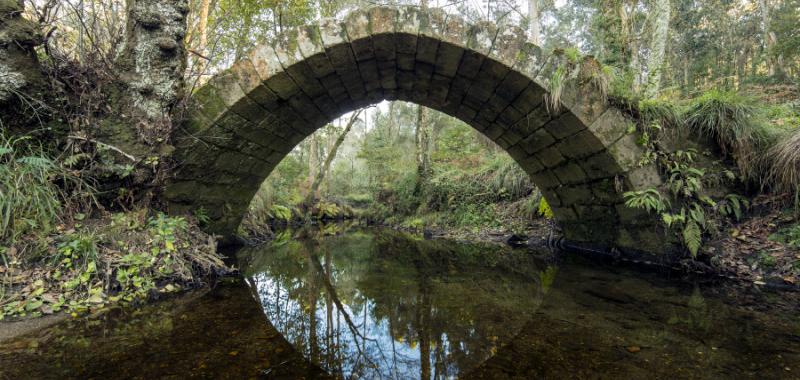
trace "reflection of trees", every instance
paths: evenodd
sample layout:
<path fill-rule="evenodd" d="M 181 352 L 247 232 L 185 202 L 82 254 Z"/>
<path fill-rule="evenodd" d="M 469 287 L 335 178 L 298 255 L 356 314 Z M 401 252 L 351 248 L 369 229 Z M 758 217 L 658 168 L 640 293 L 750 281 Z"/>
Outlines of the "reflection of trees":
<path fill-rule="evenodd" d="M 513 336 L 539 302 L 539 271 L 530 257 L 494 247 L 490 249 L 413 240 L 391 233 L 374 235 L 353 232 L 338 237 L 286 242 L 251 255 L 248 272 L 256 286 L 266 314 L 277 328 L 309 358 L 342 377 L 403 378 L 418 374 L 423 378 L 451 378 L 460 369 L 474 366 L 492 355 L 503 341 Z"/>

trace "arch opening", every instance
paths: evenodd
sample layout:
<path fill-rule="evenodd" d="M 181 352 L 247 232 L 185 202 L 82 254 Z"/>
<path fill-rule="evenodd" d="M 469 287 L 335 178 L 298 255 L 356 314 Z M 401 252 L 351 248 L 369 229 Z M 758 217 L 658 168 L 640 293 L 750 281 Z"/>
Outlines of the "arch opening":
<path fill-rule="evenodd" d="M 650 251 L 661 251 L 664 237 L 657 233 L 655 220 L 640 211 L 625 207 L 622 192 L 651 187 L 661 182 L 653 165 L 639 165 L 641 150 L 630 132 L 632 125 L 618 109 L 608 105 L 600 91 L 590 85 L 572 84 L 564 86 L 555 107 L 547 90 L 550 79 L 565 59 L 559 52 L 545 54 L 536 46 L 527 42 L 523 30 L 512 28 L 500 30 L 490 23 L 468 24 L 463 20 L 434 9 L 424 10 L 413 7 L 377 7 L 353 12 L 341 20 L 329 19 L 284 33 L 272 44 L 259 45 L 230 69 L 216 76 L 193 95 L 194 107 L 186 125 L 174 135 L 178 168 L 165 193 L 173 213 L 203 208 L 211 219 L 207 230 L 226 236 L 234 233 L 260 184 L 293 147 L 320 127 L 346 113 L 385 100 L 399 100 L 418 104 L 456 117 L 498 144 L 526 171 L 548 201 L 568 240 Z"/>

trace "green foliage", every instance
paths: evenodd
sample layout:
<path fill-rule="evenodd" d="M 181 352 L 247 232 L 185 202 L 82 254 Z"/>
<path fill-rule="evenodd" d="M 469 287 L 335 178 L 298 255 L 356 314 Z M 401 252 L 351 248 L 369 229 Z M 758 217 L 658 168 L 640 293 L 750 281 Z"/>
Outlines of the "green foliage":
<path fill-rule="evenodd" d="M 733 216 L 737 222 L 742 219 L 744 211 L 751 205 L 747 198 L 734 194 L 727 194 L 721 202 L 714 202 L 709 199 L 711 206 L 715 208 L 720 215 L 727 217 Z"/>
<path fill-rule="evenodd" d="M 211 219 L 208 213 L 208 212 L 205 208 L 201 206 L 200 208 L 196 209 L 193 213 L 198 222 L 201 226 L 208 224 L 208 221 L 209 223 Z"/>
<path fill-rule="evenodd" d="M 691 220 L 686 223 L 686 224 L 682 232 L 682 235 L 684 243 L 693 257 L 696 257 L 699 250 L 702 244 L 702 233 L 700 227 L 695 221 Z"/>
<path fill-rule="evenodd" d="M 0 241 L 14 243 L 20 236 L 31 233 L 42 236 L 51 232 L 61 217 L 63 209 L 83 197 L 91 199 L 93 190 L 82 178 L 78 177 L 47 156 L 43 149 L 32 141 L 30 137 L 21 137 L 11 138 L 0 133 Z M 73 194 L 73 191 L 82 191 L 82 194 Z"/>
<path fill-rule="evenodd" d="M 774 136 L 765 126 L 763 117 L 753 100 L 731 91 L 710 90 L 695 100 L 686 112 L 686 125 L 692 130 L 715 141 L 724 155 L 729 155 L 733 157 L 737 165 L 745 178 L 755 178 L 759 176 L 758 167 L 760 155 L 766 148 Z"/>
<path fill-rule="evenodd" d="M 694 163 L 697 153 L 694 149 L 689 149 L 685 151 L 679 150 L 668 154 L 660 153 L 658 163 L 669 175 L 664 187 L 674 201 L 674 203 L 664 196 L 660 190 L 654 188 L 638 191 L 625 192 L 624 197 L 628 207 L 644 209 L 650 213 L 659 214 L 665 226 L 676 233 L 692 256 L 696 257 L 702 245 L 703 235 L 717 230 L 718 216 L 727 219 L 741 220 L 744 212 L 749 206 L 749 201 L 744 197 L 734 194 L 728 194 L 716 201 L 704 193 L 704 182 L 715 181 L 716 176 L 709 176 L 707 171 L 695 167 Z M 724 177 L 729 178 L 734 176 L 730 174 Z"/>
<path fill-rule="evenodd" d="M 749 265 L 753 267 L 760 267 L 766 269 L 774 268 L 777 264 L 776 258 L 767 252 L 763 250 L 759 250 L 755 255 L 749 256 L 746 260 Z"/>
<path fill-rule="evenodd" d="M 341 208 L 336 204 L 331 202 L 323 202 L 325 201 L 317 203 L 316 207 L 316 215 L 318 219 L 336 219 L 342 216 L 343 212 Z"/>
<path fill-rule="evenodd" d="M 628 207 L 644 209 L 649 212 L 660 213 L 667 209 L 669 206 L 669 201 L 663 197 L 659 191 L 655 189 L 645 189 L 647 190 L 625 192 L 623 195 L 625 199 L 625 203 Z"/>
<path fill-rule="evenodd" d="M 98 237 L 92 233 L 76 233 L 64 236 L 62 241 L 57 246 L 56 254 L 53 258 L 52 262 L 57 265 L 61 266 L 68 270 L 77 269 L 84 269 L 96 262 L 98 255 Z"/>
<path fill-rule="evenodd" d="M 279 205 L 272 205 L 269 210 L 269 212 L 272 218 L 280 221 L 287 222 L 291 221 L 292 217 L 292 213 L 291 209 L 285 206 Z"/>
<path fill-rule="evenodd" d="M 581 57 L 580 51 L 574 48 L 553 50 L 553 56 L 557 63 L 555 68 L 548 79 L 548 91 L 545 97 L 545 104 L 548 110 L 555 112 L 559 111 L 561 104 L 561 100 L 565 86 L 573 84 L 579 86 L 589 85 L 600 94 L 604 101 L 609 93 L 613 81 L 617 78 L 616 70 L 611 67 L 603 65 L 591 56 Z"/>
<path fill-rule="evenodd" d="M 539 203 L 537 211 L 538 214 L 546 219 L 552 219 L 554 218 L 554 214 L 552 210 L 544 197 L 541 197 Z"/>
<path fill-rule="evenodd" d="M 114 302 L 132 303 L 146 298 L 153 292 L 171 292 L 200 281 L 199 273 L 210 274 L 225 267 L 215 250 L 215 246 L 206 244 L 207 235 L 198 235 L 196 230 L 192 231 L 184 218 L 167 216 L 163 212 L 146 219 L 145 212 L 113 214 L 108 223 L 91 229 L 83 228 L 60 237 L 42 279 L 34 283 L 33 291 L 28 292 L 23 289 L 23 296 L 20 300 L 5 302 L 0 298 L 0 315 L 19 316 L 48 314 L 64 310 L 73 313 L 80 313 Z"/>
<path fill-rule="evenodd" d="M 800 223 L 796 223 L 782 228 L 775 233 L 769 236 L 769 240 L 775 241 L 784 244 L 796 249 L 800 249 Z"/>

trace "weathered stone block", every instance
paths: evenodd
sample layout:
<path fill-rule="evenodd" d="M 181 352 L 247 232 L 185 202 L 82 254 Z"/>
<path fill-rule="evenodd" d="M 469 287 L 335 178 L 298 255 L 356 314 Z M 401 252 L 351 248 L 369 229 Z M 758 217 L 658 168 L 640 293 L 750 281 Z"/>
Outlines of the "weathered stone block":
<path fill-rule="evenodd" d="M 523 168 L 524 171 L 530 175 L 537 173 L 541 171 L 545 168 L 543 164 L 534 156 L 530 156 L 525 158 L 520 161 L 518 161 L 519 165 Z"/>
<path fill-rule="evenodd" d="M 580 220 L 577 214 L 571 206 L 556 206 L 550 205 L 552 211 L 556 220 L 560 223 L 570 222 L 574 222 Z"/>
<path fill-rule="evenodd" d="M 585 129 L 585 125 L 574 115 L 570 112 L 566 112 L 557 118 L 545 124 L 544 128 L 548 130 L 556 139 L 562 139 L 572 135 Z"/>
<path fill-rule="evenodd" d="M 462 47 L 445 42 L 440 42 L 437 50 L 437 54 L 435 64 L 435 72 L 440 75 L 452 78 L 456 75 L 461 59 L 464 53 L 464 51 Z"/>
<path fill-rule="evenodd" d="M 655 188 L 663 183 L 660 175 L 654 165 L 648 165 L 643 167 L 639 167 L 629 171 L 626 173 L 625 182 L 629 189 L 642 189 Z"/>
<path fill-rule="evenodd" d="M 593 182 L 590 185 L 593 194 L 597 202 L 604 204 L 616 204 L 622 202 L 622 195 L 616 191 L 616 184 L 614 178 L 607 178 Z"/>
<path fill-rule="evenodd" d="M 578 161 L 581 166 L 587 174 L 590 179 L 595 179 L 612 177 L 621 173 L 621 170 L 612 156 L 604 151 L 587 158 Z"/>
<path fill-rule="evenodd" d="M 598 152 L 602 151 L 604 147 L 594 136 L 589 130 L 583 130 L 560 141 L 557 145 L 557 147 L 563 156 L 574 159 L 584 158 Z"/>
<path fill-rule="evenodd" d="M 558 177 L 559 181 L 563 184 L 574 184 L 583 183 L 587 181 L 588 179 L 585 173 L 579 165 L 575 161 L 570 161 L 565 164 L 552 169 L 553 173 Z"/>
<path fill-rule="evenodd" d="M 628 207 L 624 203 L 620 203 L 615 206 L 620 223 L 627 225 L 648 225 L 653 224 L 653 220 L 657 220 L 654 216 L 649 214 L 646 210 L 637 208 Z"/>
<path fill-rule="evenodd" d="M 467 40 L 467 47 L 471 50 L 483 56 L 489 56 L 493 46 L 498 31 L 495 23 L 486 21 L 481 21 L 470 26 L 467 33 L 468 37 Z"/>
<path fill-rule="evenodd" d="M 531 178 L 536 185 L 544 193 L 546 189 L 552 189 L 557 187 L 561 185 L 560 183 L 554 174 L 548 170 L 544 170 L 537 173 L 531 174 Z M 551 198 L 547 196 L 548 200 Z"/>
<path fill-rule="evenodd" d="M 587 129 L 592 132 L 598 140 L 600 140 L 604 146 L 609 146 L 613 144 L 621 138 L 628 132 L 629 128 L 633 127 L 633 124 L 623 116 L 619 110 L 613 108 L 608 110 L 596 120 Z"/>
<path fill-rule="evenodd" d="M 540 150 L 535 154 L 538 159 L 548 168 L 552 168 L 566 161 L 562 154 L 553 146 L 549 146 L 551 147 L 544 148 Z"/>
<path fill-rule="evenodd" d="M 591 204 L 593 199 L 593 195 L 590 188 L 586 186 L 562 186 L 555 189 L 563 205 L 587 204 Z"/>
<path fill-rule="evenodd" d="M 643 152 L 639 146 L 637 145 L 636 138 L 633 134 L 627 134 L 607 148 L 610 155 L 611 155 L 624 173 L 637 167 Z"/>
<path fill-rule="evenodd" d="M 542 194 L 546 201 L 550 207 L 562 207 L 562 203 L 559 196 L 554 189 L 550 188 L 545 188 L 540 185 L 536 182 L 539 187 Z"/>

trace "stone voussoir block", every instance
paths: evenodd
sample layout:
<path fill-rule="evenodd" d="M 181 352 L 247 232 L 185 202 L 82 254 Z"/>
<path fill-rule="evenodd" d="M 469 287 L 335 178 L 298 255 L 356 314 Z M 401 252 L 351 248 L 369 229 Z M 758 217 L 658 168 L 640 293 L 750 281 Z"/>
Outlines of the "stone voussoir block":
<path fill-rule="evenodd" d="M 591 189 L 587 186 L 561 186 L 555 189 L 555 190 L 561 200 L 563 205 L 588 204 L 592 204 L 593 196 Z"/>
<path fill-rule="evenodd" d="M 580 166 L 575 161 L 569 161 L 564 164 L 557 167 L 551 169 L 555 175 L 559 178 L 559 181 L 563 184 L 579 184 L 584 183 L 588 181 L 586 174 Z"/>

